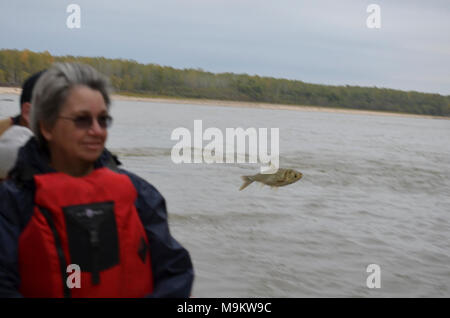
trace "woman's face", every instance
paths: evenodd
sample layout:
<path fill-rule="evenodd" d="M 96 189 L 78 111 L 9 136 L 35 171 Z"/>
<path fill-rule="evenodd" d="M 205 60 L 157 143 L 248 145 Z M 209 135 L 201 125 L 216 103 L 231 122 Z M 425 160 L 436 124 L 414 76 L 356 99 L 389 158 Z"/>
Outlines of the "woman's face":
<path fill-rule="evenodd" d="M 100 125 L 98 119 L 108 115 L 108 111 L 103 97 L 101 93 L 86 86 L 77 86 L 72 88 L 62 108 L 54 125 L 51 129 L 47 129 L 41 126 L 42 135 L 47 139 L 51 156 L 51 164 L 56 170 L 65 172 L 76 171 L 88 166 L 92 167 L 94 162 L 98 159 L 102 152 L 107 138 L 107 128 Z M 86 119 L 86 116 L 91 118 L 92 124 L 88 127 L 79 124 L 80 119 Z"/>

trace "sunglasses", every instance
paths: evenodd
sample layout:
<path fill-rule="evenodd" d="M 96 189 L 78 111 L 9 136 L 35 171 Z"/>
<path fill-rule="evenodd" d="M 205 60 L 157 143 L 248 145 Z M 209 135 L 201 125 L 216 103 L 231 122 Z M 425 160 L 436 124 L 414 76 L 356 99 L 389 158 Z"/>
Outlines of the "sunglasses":
<path fill-rule="evenodd" d="M 89 129 L 92 127 L 94 118 L 92 116 L 88 115 L 79 115 L 81 116 L 72 117 L 58 116 L 58 118 L 69 120 L 73 121 L 76 127 L 80 129 Z M 100 127 L 104 129 L 109 128 L 112 124 L 112 122 L 113 118 L 109 115 L 101 115 L 96 118 L 95 118 Z"/>

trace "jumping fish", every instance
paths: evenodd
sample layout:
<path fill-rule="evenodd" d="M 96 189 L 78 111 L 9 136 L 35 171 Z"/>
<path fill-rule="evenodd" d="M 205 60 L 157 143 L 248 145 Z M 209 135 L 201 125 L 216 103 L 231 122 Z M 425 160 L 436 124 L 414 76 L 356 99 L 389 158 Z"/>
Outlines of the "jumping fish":
<path fill-rule="evenodd" d="M 255 181 L 273 187 L 278 187 L 283 186 L 294 183 L 302 178 L 303 174 L 293 169 L 284 169 L 280 168 L 276 173 L 272 174 L 261 174 L 261 173 L 251 176 L 243 176 L 241 177 L 244 182 L 242 186 L 241 186 L 239 190 L 242 190 Z"/>

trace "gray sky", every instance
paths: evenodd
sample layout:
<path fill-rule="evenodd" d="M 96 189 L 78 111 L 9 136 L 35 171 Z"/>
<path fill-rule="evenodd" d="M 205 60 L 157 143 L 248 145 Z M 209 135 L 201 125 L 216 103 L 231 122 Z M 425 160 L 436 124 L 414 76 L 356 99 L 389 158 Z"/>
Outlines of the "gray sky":
<path fill-rule="evenodd" d="M 0 48 L 15 49 L 28 49 L 41 52 L 47 50 L 54 55 L 104 56 L 110 58 L 132 59 L 142 63 L 152 63 L 180 68 L 199 68 L 213 72 L 230 72 L 301 80 L 311 83 L 384 87 L 450 95 L 450 0 L 444 0 L 389 0 L 224 0 L 38 0 L 0 0 Z M 71 2 L 81 6 L 81 29 L 70 29 L 66 27 L 67 7 Z M 381 29 L 369 29 L 366 25 L 368 4 L 379 4 L 381 11 Z"/>

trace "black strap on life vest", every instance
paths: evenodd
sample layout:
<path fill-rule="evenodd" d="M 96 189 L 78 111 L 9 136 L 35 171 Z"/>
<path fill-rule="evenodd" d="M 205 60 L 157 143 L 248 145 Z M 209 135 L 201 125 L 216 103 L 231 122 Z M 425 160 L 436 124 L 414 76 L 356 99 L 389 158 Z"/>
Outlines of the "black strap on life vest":
<path fill-rule="evenodd" d="M 67 264 L 62 247 L 62 243 L 50 213 L 48 210 L 42 207 L 38 207 L 40 211 L 45 218 L 48 224 L 52 231 L 59 260 L 62 277 L 63 290 L 64 298 L 71 298 L 71 293 L 69 288 L 67 285 L 67 277 L 68 279 L 67 270 Z"/>

